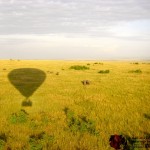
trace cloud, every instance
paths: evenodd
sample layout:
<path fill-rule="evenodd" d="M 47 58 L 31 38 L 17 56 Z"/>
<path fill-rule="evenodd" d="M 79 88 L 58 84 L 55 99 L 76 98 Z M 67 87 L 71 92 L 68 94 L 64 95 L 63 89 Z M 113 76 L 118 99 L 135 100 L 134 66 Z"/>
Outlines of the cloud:
<path fill-rule="evenodd" d="M 128 40 L 112 38 L 86 37 L 83 38 L 79 37 L 71 37 L 52 35 L 41 35 L 43 34 L 37 35 L 31 35 L 25 34 L 27 35 L 1 35 L 0 38 L 0 46 L 1 44 L 0 51 L 0 58 L 27 59 L 110 59 L 133 58 L 148 58 L 148 60 L 150 55 L 149 48 L 149 42 L 146 41 Z"/>
<path fill-rule="evenodd" d="M 115 36 L 110 30 L 121 23 L 131 22 L 139 20 L 150 20 L 150 5 L 149 0 L 123 0 L 125 1 L 119 0 L 81 0 L 0 0 L 0 34 L 56 34 L 71 35 L 75 35 L 79 36 L 79 35 L 107 37 L 111 36 Z"/>

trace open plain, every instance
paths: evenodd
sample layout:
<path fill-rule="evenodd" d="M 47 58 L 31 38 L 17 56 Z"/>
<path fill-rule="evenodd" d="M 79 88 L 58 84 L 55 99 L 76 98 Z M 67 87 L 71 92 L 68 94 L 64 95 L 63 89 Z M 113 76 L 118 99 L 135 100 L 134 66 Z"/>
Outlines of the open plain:
<path fill-rule="evenodd" d="M 0 150 L 6 149 L 17 150 L 102 150 L 113 150 L 109 144 L 109 139 L 111 135 L 116 134 L 123 135 L 128 141 L 129 145 L 131 145 L 130 139 L 134 138 L 150 138 L 150 61 L 77 61 L 41 60 L 0 60 Z M 82 84 L 86 80 L 87 84 Z"/>

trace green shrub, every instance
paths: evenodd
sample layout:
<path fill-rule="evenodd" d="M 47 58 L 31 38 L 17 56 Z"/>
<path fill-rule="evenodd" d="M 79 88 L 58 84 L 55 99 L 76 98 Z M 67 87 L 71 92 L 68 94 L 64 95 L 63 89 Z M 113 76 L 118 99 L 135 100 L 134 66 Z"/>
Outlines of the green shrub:
<path fill-rule="evenodd" d="M 75 65 L 73 66 L 71 66 L 70 69 L 79 70 L 89 70 L 89 67 L 85 66 Z"/>
<path fill-rule="evenodd" d="M 93 63 L 96 64 L 98 64 L 98 62 Z"/>
<path fill-rule="evenodd" d="M 82 116 L 75 116 L 74 112 L 69 109 L 70 108 L 66 108 L 64 109 L 67 119 L 67 124 L 69 128 L 71 131 L 72 132 L 78 132 L 82 133 L 87 132 L 94 135 L 98 135 L 99 134 L 97 130 L 96 132 L 96 128 L 95 121 L 88 119 L 86 118 L 88 117 Z"/>
<path fill-rule="evenodd" d="M 141 73 L 143 72 L 139 69 L 135 70 L 132 70 L 128 72 L 130 73 Z"/>
<path fill-rule="evenodd" d="M 104 65 L 102 64 L 104 63 L 97 62 L 93 63 L 96 64 Z"/>
<path fill-rule="evenodd" d="M 105 74 L 111 72 L 108 70 L 101 70 L 97 73 Z"/>
<path fill-rule="evenodd" d="M 138 65 L 140 63 L 136 62 L 134 63 L 132 63 Z"/>
<path fill-rule="evenodd" d="M 0 139 L 0 150 L 3 150 L 4 149 L 5 141 L 4 141 Z"/>
<path fill-rule="evenodd" d="M 27 122 L 28 116 L 28 115 L 25 110 L 21 109 L 18 113 L 13 113 L 10 117 L 9 119 L 11 123 L 15 124 L 18 123 L 23 123 Z"/>
<path fill-rule="evenodd" d="M 35 134 L 30 136 L 29 140 L 30 148 L 32 150 L 42 150 L 43 148 L 42 142 L 44 134 L 45 133 L 41 133 L 39 134 Z"/>
<path fill-rule="evenodd" d="M 3 150 L 5 145 L 7 141 L 7 138 L 5 133 L 1 133 L 0 136 L 0 150 Z"/>
<path fill-rule="evenodd" d="M 54 140 L 54 136 L 48 135 L 44 132 L 40 132 L 42 133 L 30 135 L 29 139 L 30 149 L 31 150 L 43 150 L 44 148 L 49 149 L 50 149 L 51 145 L 52 144 Z"/>

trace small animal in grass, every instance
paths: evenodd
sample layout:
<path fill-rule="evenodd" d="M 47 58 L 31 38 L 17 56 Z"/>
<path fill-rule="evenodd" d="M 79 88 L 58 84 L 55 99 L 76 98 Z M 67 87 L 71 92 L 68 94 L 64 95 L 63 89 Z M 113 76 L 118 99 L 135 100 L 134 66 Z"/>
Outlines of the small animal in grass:
<path fill-rule="evenodd" d="M 59 75 L 59 72 L 57 72 L 56 75 Z"/>
<path fill-rule="evenodd" d="M 110 139 L 109 140 L 111 148 L 112 147 L 116 150 L 128 150 L 126 149 L 127 147 L 127 142 L 125 138 L 121 135 L 111 135 Z M 122 149 L 120 148 L 123 147 Z"/>
<path fill-rule="evenodd" d="M 84 85 L 89 85 L 90 83 L 90 81 L 88 80 L 84 80 L 80 82 Z"/>

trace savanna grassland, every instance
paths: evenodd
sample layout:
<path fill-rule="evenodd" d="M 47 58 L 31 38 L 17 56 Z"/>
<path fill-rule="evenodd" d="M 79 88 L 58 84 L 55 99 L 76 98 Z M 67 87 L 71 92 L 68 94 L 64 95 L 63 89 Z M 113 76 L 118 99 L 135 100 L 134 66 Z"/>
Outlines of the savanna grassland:
<path fill-rule="evenodd" d="M 0 63 L 0 150 L 73 150 L 113 150 L 109 144 L 109 139 L 111 135 L 116 134 L 124 135 L 130 143 L 130 138 L 150 138 L 150 62 L 114 61 L 46 61 L 34 60 L 1 60 Z M 83 85 L 81 81 L 88 80 L 89 85 Z M 130 147 L 132 150 L 137 148 Z"/>

